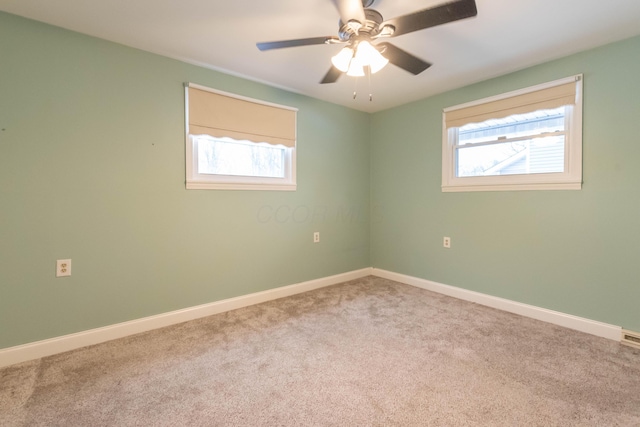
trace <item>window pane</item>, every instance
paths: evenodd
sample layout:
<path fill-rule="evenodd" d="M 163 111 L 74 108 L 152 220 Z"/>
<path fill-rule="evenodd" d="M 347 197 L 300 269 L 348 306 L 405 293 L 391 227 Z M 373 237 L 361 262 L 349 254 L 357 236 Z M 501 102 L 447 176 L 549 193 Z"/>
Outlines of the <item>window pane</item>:
<path fill-rule="evenodd" d="M 557 136 L 517 141 L 490 145 L 459 147 L 456 151 L 457 162 L 456 173 L 457 177 L 486 176 L 524 174 L 557 173 L 562 173 L 564 169 L 565 136 Z"/>
<path fill-rule="evenodd" d="M 215 139 L 203 136 L 197 138 L 198 156 L 198 173 L 205 174 L 283 178 L 285 174 L 285 147 L 258 144 L 247 142 L 235 141 L 228 138 L 222 139 Z"/>
<path fill-rule="evenodd" d="M 550 132 L 565 131 L 565 107 L 561 107 L 556 109 L 535 111 L 530 113 L 513 115 L 502 119 L 494 119 L 479 123 L 472 123 L 459 128 L 459 136 L 458 145 L 463 145 L 467 144 L 498 140 L 500 138 L 514 138 Z"/>
<path fill-rule="evenodd" d="M 459 128 L 456 152 L 456 176 L 461 177 L 549 173 L 564 173 L 564 134 L 539 138 L 538 135 L 557 132 L 565 133 L 565 106 L 556 109 L 536 111 L 524 114 L 519 114 L 500 119 L 493 119 L 480 123 L 472 123 Z M 501 144 L 500 140 L 508 140 Z"/>

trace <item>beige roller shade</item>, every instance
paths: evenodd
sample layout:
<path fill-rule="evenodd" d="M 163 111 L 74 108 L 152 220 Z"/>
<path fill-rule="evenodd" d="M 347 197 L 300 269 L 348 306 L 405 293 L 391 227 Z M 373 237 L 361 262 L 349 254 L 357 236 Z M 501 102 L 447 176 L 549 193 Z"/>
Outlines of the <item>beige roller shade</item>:
<path fill-rule="evenodd" d="M 445 120 L 447 128 L 456 127 L 460 127 L 470 123 L 477 123 L 492 119 L 504 118 L 514 114 L 522 114 L 540 110 L 557 108 L 563 106 L 575 104 L 576 94 L 576 82 L 571 82 L 511 97 L 501 99 L 445 112 Z"/>
<path fill-rule="evenodd" d="M 296 141 L 296 110 L 278 106 L 212 92 L 189 86 L 188 91 L 188 116 L 189 134 L 196 135 L 206 134 L 216 138 L 228 137 L 238 140 L 246 140 L 258 143 L 263 142 L 290 147 L 295 147 Z"/>

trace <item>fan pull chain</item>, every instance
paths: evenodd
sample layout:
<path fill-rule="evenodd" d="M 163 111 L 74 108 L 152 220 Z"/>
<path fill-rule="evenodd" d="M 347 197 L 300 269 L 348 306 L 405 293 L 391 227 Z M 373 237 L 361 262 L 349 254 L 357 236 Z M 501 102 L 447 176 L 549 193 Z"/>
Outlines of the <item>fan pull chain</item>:
<path fill-rule="evenodd" d="M 354 80 L 354 87 L 353 98 L 355 101 L 357 94 L 357 89 L 358 77 L 355 77 Z"/>
<path fill-rule="evenodd" d="M 367 74 L 368 78 L 369 94 L 369 101 L 372 102 L 372 98 L 371 81 L 371 74 L 370 69 L 368 69 Z"/>
<path fill-rule="evenodd" d="M 366 73 L 367 76 L 369 93 L 369 101 L 372 102 L 373 100 L 372 90 L 371 73 L 368 69 Z M 355 100 L 357 97 L 357 86 L 359 78 L 355 76 L 354 80 L 354 84 L 353 99 Z"/>

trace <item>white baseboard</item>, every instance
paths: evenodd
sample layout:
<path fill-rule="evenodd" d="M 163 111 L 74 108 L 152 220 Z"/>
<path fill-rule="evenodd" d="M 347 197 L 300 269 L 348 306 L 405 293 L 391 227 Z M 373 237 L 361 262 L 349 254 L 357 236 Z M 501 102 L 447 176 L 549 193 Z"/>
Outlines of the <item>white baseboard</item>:
<path fill-rule="evenodd" d="M 538 307 L 455 287 L 423 279 L 379 269 L 373 268 L 372 275 L 384 278 L 464 300 L 542 321 L 620 342 L 622 329 L 620 326 L 616 326 Z"/>
<path fill-rule="evenodd" d="M 252 305 L 289 296 L 371 275 L 372 268 L 362 269 L 318 279 L 219 301 L 161 314 L 94 329 L 26 344 L 0 350 L 0 367 L 6 366 L 56 354 L 95 344 L 192 320 Z"/>
<path fill-rule="evenodd" d="M 453 297 L 554 324 L 616 341 L 621 341 L 622 331 L 621 327 L 492 296 L 423 279 L 375 268 L 363 269 L 246 295 L 130 321 L 8 348 L 0 349 L 0 367 L 6 366 L 56 354 L 172 325 L 256 304 L 273 300 L 372 275 L 392 280 Z"/>

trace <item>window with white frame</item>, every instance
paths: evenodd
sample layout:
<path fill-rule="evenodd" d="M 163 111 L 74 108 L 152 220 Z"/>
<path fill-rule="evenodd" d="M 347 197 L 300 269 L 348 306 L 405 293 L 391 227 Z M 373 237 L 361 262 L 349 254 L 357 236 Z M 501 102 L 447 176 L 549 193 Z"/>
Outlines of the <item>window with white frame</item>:
<path fill-rule="evenodd" d="M 580 189 L 582 182 L 582 74 L 571 77 L 445 109 L 443 115 L 442 192 L 470 191 L 531 190 L 556 189 Z"/>
<path fill-rule="evenodd" d="M 280 190 L 292 191 L 296 189 L 295 151 L 296 145 L 296 109 L 239 96 L 190 83 L 185 85 L 186 109 L 186 189 Z"/>

